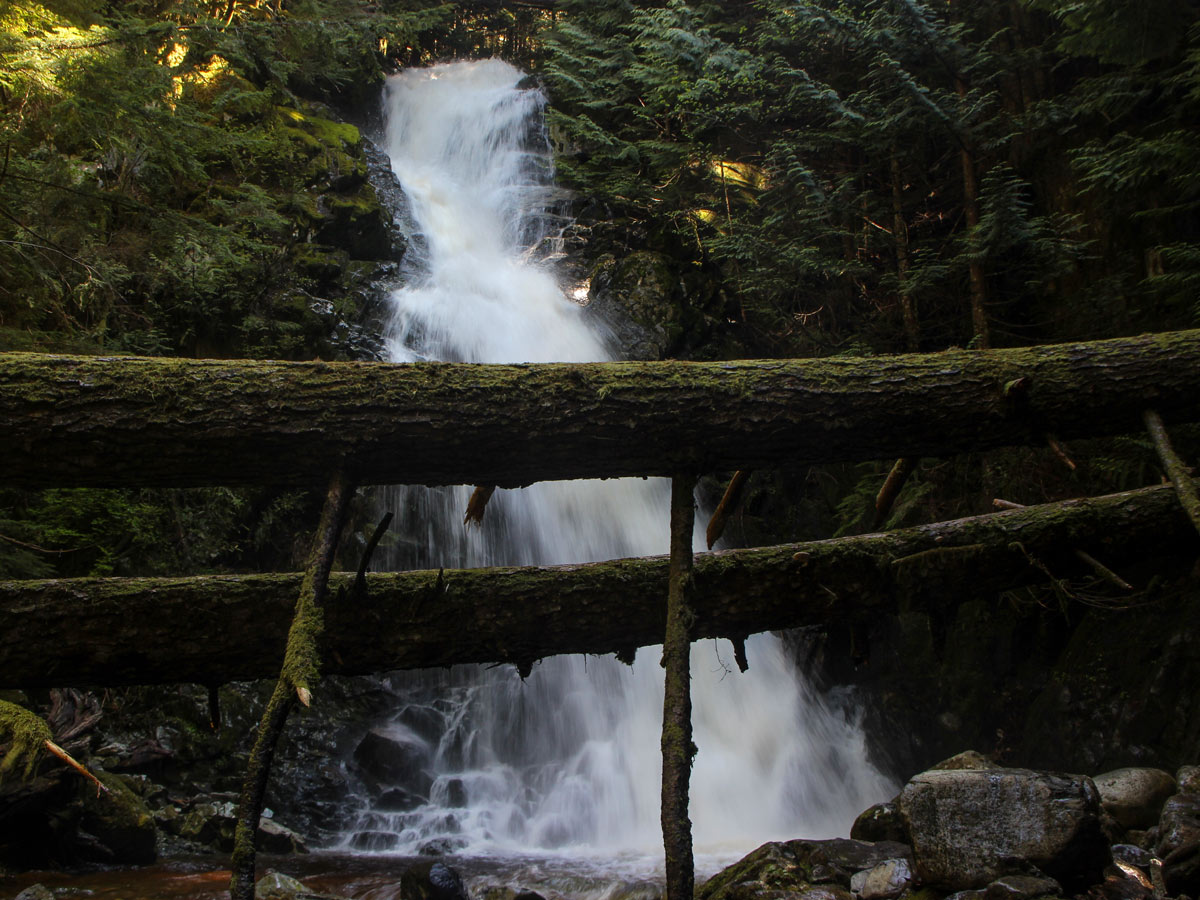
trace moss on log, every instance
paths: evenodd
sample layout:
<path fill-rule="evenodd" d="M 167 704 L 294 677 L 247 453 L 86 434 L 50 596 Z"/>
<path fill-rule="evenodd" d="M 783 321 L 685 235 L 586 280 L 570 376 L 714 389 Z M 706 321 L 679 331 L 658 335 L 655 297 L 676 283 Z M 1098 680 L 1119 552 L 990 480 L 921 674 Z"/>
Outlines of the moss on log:
<path fill-rule="evenodd" d="M 883 533 L 772 547 L 697 554 L 690 601 L 696 617 L 692 637 L 739 637 L 755 632 L 871 616 L 905 601 L 911 607 L 961 595 L 963 583 L 973 591 L 1000 590 L 1045 579 L 1047 569 L 1059 577 L 1088 571 L 1075 552 L 1087 551 L 1111 566 L 1198 552 L 1200 544 L 1170 485 L 1064 502 Z M 638 646 L 660 643 L 665 632 L 668 564 L 662 557 L 566 566 L 375 574 L 367 576 L 367 599 L 352 601 L 355 573 L 333 574 L 325 609 L 324 673 L 355 674 L 473 662 L 527 662 L 558 653 L 626 653 Z M 0 687 L 190 682 L 207 683 L 274 676 L 278 671 L 302 575 L 296 574 L 165 579 L 85 579 L 0 582 Z"/>
<path fill-rule="evenodd" d="M 0 481 L 13 486 L 190 486 L 220 484 L 317 484 L 344 460 L 356 483 L 484 484 L 511 487 L 547 480 L 776 467 L 811 462 L 929 456 L 1044 441 L 1046 432 L 1065 439 L 1140 430 L 1143 408 L 1153 406 L 1168 424 L 1200 419 L 1200 330 L 1035 348 L 812 360 L 711 363 L 659 362 L 515 365 L 340 363 L 300 363 L 0 354 Z"/>

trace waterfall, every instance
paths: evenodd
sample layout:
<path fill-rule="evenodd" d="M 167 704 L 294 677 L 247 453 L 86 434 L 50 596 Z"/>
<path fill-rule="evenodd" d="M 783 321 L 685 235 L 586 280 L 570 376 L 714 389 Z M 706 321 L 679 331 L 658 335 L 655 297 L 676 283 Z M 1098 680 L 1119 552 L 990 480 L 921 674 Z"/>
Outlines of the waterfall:
<path fill-rule="evenodd" d="M 644 648 L 630 668 L 609 657 L 558 657 L 542 661 L 523 682 L 511 666 L 395 674 L 389 679 L 398 701 L 394 718 L 375 729 L 370 747 L 355 758 L 371 771 L 372 793 L 346 843 L 359 851 L 661 855 L 658 811 L 663 680 L 658 648 Z M 522 73 L 501 61 L 451 63 L 395 75 L 386 86 L 386 149 L 405 194 L 410 247 L 404 284 L 393 293 L 389 353 L 396 362 L 431 359 L 475 362 L 594 361 L 616 358 L 607 338 L 564 293 L 551 263 L 558 229 L 551 158 L 542 123 L 543 94 L 522 83 Z M 761 634 L 749 642 L 750 673 L 732 671 L 732 649 L 710 640 L 696 644 L 692 659 L 696 759 L 692 783 L 692 814 L 697 850 L 726 856 L 746 851 L 766 839 L 845 835 L 856 813 L 887 796 L 891 786 L 866 761 L 862 735 L 846 711 L 801 682 L 780 640 Z M 661 480 L 620 480 L 541 484 L 493 495 L 480 528 L 461 524 L 471 488 L 398 490 L 389 500 L 400 538 L 388 563 L 395 568 L 579 562 L 667 552 L 669 485 Z M 375 752 L 404 760 L 403 775 L 392 775 Z"/>

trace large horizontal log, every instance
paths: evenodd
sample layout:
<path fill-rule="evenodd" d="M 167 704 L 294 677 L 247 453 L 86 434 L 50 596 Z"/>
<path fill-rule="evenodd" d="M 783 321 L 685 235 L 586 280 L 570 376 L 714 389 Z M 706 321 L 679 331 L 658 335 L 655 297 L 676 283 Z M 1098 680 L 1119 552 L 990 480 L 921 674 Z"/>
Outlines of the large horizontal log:
<path fill-rule="evenodd" d="M 468 483 L 513 486 L 548 480 L 777 467 L 786 464 L 935 455 L 1044 441 L 1047 431 L 1063 439 L 1141 430 L 1143 408 L 1153 406 L 1168 424 L 1200 419 L 1200 330 L 1046 347 L 864 358 L 716 363 L 650 362 L 521 365 L 322 363 L 0 355 L 0 483 L 18 486 L 172 486 L 319 483 L 343 460 L 358 483 Z"/>
<path fill-rule="evenodd" d="M 965 584 L 972 596 L 1080 571 L 1074 550 L 1088 551 L 1111 565 L 1200 550 L 1200 544 L 1170 485 L 876 534 L 765 548 L 698 554 L 695 563 L 695 637 L 733 636 L 875 615 L 903 601 L 910 608 L 962 595 Z M 472 662 L 511 662 L 526 665 L 543 656 L 561 653 L 630 653 L 635 647 L 659 643 L 664 632 L 668 562 L 662 557 L 570 566 L 378 574 L 368 576 L 368 599 L 335 596 L 352 585 L 352 575 L 333 575 L 327 617 L 325 672 L 351 674 Z M 0 582 L 0 687 L 225 681 L 276 676 L 301 579 L 299 574 L 163 579 L 101 579 Z"/>

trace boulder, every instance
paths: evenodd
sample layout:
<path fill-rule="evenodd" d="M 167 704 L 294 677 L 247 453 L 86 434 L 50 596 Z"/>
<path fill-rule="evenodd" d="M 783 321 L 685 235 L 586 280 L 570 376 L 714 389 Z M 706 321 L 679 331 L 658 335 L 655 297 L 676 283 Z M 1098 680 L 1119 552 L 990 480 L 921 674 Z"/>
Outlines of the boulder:
<path fill-rule="evenodd" d="M 889 859 L 868 870 L 860 871 L 851 877 L 851 891 L 862 900 L 885 900 L 899 896 L 915 882 L 911 859 Z"/>
<path fill-rule="evenodd" d="M 353 755 L 354 761 L 363 773 L 383 784 L 413 786 L 419 781 L 418 791 L 426 793 L 433 781 L 425 772 L 430 756 L 428 744 L 404 727 L 393 726 L 369 731 L 358 744 Z"/>
<path fill-rule="evenodd" d="M 95 839 L 86 842 L 81 848 L 89 856 L 103 862 L 141 864 L 154 862 L 157 857 L 156 844 L 157 832 L 152 815 L 144 802 L 124 781 L 121 776 L 108 773 L 97 773 L 107 791 L 98 795 L 91 783 L 80 781 L 78 792 L 83 812 L 79 822 L 80 830 Z"/>
<path fill-rule="evenodd" d="M 1168 892 L 1173 895 L 1183 893 L 1193 896 L 1200 894 L 1200 794 L 1178 794 L 1165 801 L 1158 827 L 1158 839 L 1154 850 L 1163 863 L 1163 876 Z"/>
<path fill-rule="evenodd" d="M 982 888 L 1008 874 L 1034 874 L 1034 869 L 1054 877 L 1070 891 L 1081 890 L 1101 880 L 1103 868 L 1111 861 L 1108 841 L 1101 827 L 1099 796 L 1090 778 L 1024 770 L 995 768 L 927 771 L 913 778 L 900 794 L 898 804 L 912 843 L 918 877 L 927 885 L 950 891 Z"/>
<path fill-rule="evenodd" d="M 907 834 L 904 829 L 904 823 L 894 800 L 872 806 L 859 815 L 851 827 L 850 834 L 851 839 L 870 842 L 887 841 L 902 843 L 908 843 Z"/>
<path fill-rule="evenodd" d="M 460 874 L 453 868 L 441 862 L 434 862 L 413 865 L 402 874 L 400 884 L 399 900 L 471 900 Z"/>
<path fill-rule="evenodd" d="M 1200 793 L 1200 766 L 1183 766 L 1176 773 L 1176 780 L 1179 793 L 1189 794 L 1190 793 Z"/>
<path fill-rule="evenodd" d="M 37 883 L 26 888 L 17 894 L 14 900 L 55 900 L 55 895 L 51 890 L 41 883 Z"/>
<path fill-rule="evenodd" d="M 425 799 L 413 793 L 402 788 L 392 788 L 385 791 L 375 803 L 375 809 L 382 812 L 408 812 L 423 804 Z"/>
<path fill-rule="evenodd" d="M 236 805 L 231 801 L 217 801 L 209 800 L 197 803 L 184 815 L 178 831 L 179 836 L 187 840 L 208 845 L 227 852 L 233 849 L 234 835 L 236 828 Z"/>
<path fill-rule="evenodd" d="M 257 846 L 262 852 L 274 854 L 301 854 L 308 853 L 308 849 L 303 838 L 298 834 L 270 818 L 260 818 L 257 834 Z"/>
<path fill-rule="evenodd" d="M 255 884 L 255 900 L 295 900 L 299 896 L 307 893 L 305 886 L 298 880 L 290 876 L 269 869 L 264 876 Z"/>
<path fill-rule="evenodd" d="M 799 840 L 764 844 L 738 862 L 716 874 L 696 891 L 697 900 L 747 900 L 752 897 L 767 898 L 779 892 L 810 892 L 814 888 L 821 886 L 827 896 L 808 900 L 848 900 L 852 877 L 859 872 L 872 869 L 890 860 L 912 860 L 907 845 L 889 842 L 870 843 L 856 840 L 836 839 L 824 841 Z"/>
<path fill-rule="evenodd" d="M 1176 781 L 1169 773 L 1161 769 L 1132 767 L 1118 769 L 1096 776 L 1093 780 L 1100 795 L 1102 808 L 1126 829 L 1143 829 L 1151 827 L 1157 823 L 1165 801 L 1176 792 Z"/>

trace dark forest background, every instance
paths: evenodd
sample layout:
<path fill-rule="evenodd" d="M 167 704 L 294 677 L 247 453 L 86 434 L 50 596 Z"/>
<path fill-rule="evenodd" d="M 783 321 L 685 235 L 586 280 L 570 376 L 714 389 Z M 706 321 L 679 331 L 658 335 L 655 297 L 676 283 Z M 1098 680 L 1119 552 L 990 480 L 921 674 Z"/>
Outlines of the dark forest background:
<path fill-rule="evenodd" d="M 404 253 L 369 174 L 372 152 L 361 132 L 388 71 L 445 59 L 501 55 L 533 73 L 550 96 L 549 127 L 561 182 L 573 192 L 572 264 L 620 293 L 653 285 L 647 313 L 665 336 L 656 353 L 687 358 L 853 355 L 1022 345 L 1194 327 L 1200 308 L 1200 4 L 1186 0 L 896 0 L 705 2 L 606 0 L 454 4 L 397 0 L 12 0 L 0 8 L 0 350 L 301 359 L 369 356 L 371 330 L 382 314 L 371 288 Z M 190 491 L 0 490 L 0 577 L 193 573 L 296 568 L 317 510 L 306 491 L 204 489 Z M 885 526 L 987 511 L 994 496 L 1027 503 L 1148 484 L 1160 478 L 1149 442 L 1133 437 L 1065 449 L 1075 469 L 1049 448 L 920 461 Z M 735 543 L 816 538 L 871 528 L 873 498 L 890 466 L 879 463 L 757 475 L 730 534 Z M 1195 435 L 1179 433 L 1180 449 L 1189 456 Z M 705 486 L 715 495 L 726 472 Z"/>

